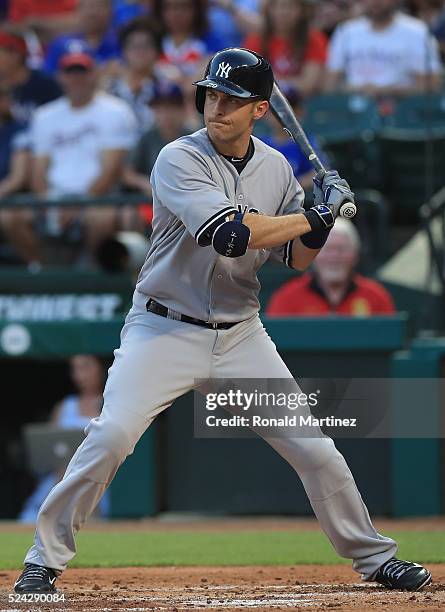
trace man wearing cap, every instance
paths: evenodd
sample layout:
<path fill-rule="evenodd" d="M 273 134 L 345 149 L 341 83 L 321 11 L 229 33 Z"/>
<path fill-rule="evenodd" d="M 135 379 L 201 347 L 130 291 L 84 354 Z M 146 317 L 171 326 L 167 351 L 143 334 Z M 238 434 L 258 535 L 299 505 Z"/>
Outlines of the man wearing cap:
<path fill-rule="evenodd" d="M 26 42 L 23 36 L 17 33 L 12 29 L 3 26 L 0 30 L 0 83 L 12 92 L 13 104 L 12 109 L 15 119 L 22 122 L 27 122 L 31 120 L 34 111 L 39 106 L 59 98 L 62 94 L 60 87 L 53 78 L 38 70 L 32 70 L 28 68 L 27 63 L 28 52 Z"/>
<path fill-rule="evenodd" d="M 59 62 L 59 79 L 65 94 L 62 98 L 43 106 L 35 115 L 31 128 L 31 137 L 33 156 L 32 188 L 36 195 L 55 198 L 68 195 L 101 196 L 110 192 L 119 182 L 126 153 L 135 144 L 135 117 L 126 103 L 108 94 L 96 91 L 97 81 L 94 59 L 86 44 L 81 41 L 70 41 Z M 92 207 L 82 210 L 53 208 L 47 213 L 45 231 L 51 235 L 64 235 L 81 221 L 84 228 L 87 247 L 92 252 L 101 240 L 113 234 L 116 228 L 117 216 L 116 210 L 111 207 Z M 27 263 L 41 262 L 40 243 L 32 223 L 33 217 L 30 211 L 10 212 L 4 227 L 9 238 L 15 245 L 18 252 Z"/>

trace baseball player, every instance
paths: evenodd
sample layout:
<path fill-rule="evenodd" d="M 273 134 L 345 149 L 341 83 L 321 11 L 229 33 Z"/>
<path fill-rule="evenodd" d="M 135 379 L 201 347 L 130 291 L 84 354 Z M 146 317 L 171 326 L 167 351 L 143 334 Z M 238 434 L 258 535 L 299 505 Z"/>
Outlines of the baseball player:
<path fill-rule="evenodd" d="M 42 505 L 37 521 L 34 543 L 26 555 L 24 571 L 14 585 L 17 593 L 53 591 L 56 579 L 76 553 L 75 534 L 91 514 L 118 469 L 154 418 L 178 397 L 197 386 L 197 380 L 282 378 L 294 380 L 259 319 L 257 269 L 269 258 L 282 261 L 293 269 L 305 269 L 321 249 L 344 201 L 354 199 L 347 183 L 334 170 L 314 180 L 314 205 L 306 211 L 302 206 L 304 194 L 284 156 L 251 135 L 254 124 L 267 113 L 274 77 L 269 63 L 259 55 L 241 48 L 220 50 L 209 63 L 203 80 L 196 82 L 196 110 L 204 114 L 205 128 L 168 144 L 160 153 L 151 176 L 154 208 L 153 229 L 150 248 L 136 285 L 132 307 L 126 319 L 105 388 L 103 412 L 86 426 L 86 437 L 74 455 L 61 482 L 56 485 Z M 431 572 L 417 564 L 396 559 L 396 542 L 376 532 L 346 462 L 329 437 L 266 438 L 268 443 L 292 466 L 301 479 L 319 523 L 340 556 L 353 559 L 353 567 L 365 581 L 375 581 L 390 588 L 417 591 L 431 582 Z"/>

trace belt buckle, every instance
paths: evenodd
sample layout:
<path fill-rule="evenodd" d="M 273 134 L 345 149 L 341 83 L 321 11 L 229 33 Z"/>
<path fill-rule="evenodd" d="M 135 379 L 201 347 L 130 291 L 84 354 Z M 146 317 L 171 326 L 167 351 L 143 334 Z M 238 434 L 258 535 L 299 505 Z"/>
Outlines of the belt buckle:
<path fill-rule="evenodd" d="M 213 329 L 216 330 L 218 329 L 218 323 L 214 322 L 215 323 L 211 323 Z"/>

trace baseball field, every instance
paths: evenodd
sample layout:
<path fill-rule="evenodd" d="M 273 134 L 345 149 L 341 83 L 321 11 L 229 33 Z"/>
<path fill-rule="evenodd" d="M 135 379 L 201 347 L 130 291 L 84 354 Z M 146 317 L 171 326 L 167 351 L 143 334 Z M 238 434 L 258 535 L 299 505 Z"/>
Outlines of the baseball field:
<path fill-rule="evenodd" d="M 1 587 L 0 612 L 16 610 L 63 610 L 67 612 L 125 610 L 139 611 L 178 611 L 200 609 L 228 611 L 258 611 L 295 609 L 308 610 L 418 610 L 437 611 L 445 609 L 445 518 L 395 521 L 391 520 L 376 520 L 377 529 L 399 541 L 399 557 L 426 564 L 433 572 L 435 582 L 421 593 L 404 593 L 388 591 L 374 584 L 361 582 L 347 560 L 340 560 L 320 530 L 315 520 L 282 518 L 205 519 L 160 519 L 133 522 L 90 523 L 78 536 L 78 553 L 70 568 L 58 581 L 59 593 L 64 595 L 65 602 L 33 604 L 15 601 L 10 596 L 25 551 L 32 541 L 33 529 L 12 523 L 0 525 L 0 571 Z"/>

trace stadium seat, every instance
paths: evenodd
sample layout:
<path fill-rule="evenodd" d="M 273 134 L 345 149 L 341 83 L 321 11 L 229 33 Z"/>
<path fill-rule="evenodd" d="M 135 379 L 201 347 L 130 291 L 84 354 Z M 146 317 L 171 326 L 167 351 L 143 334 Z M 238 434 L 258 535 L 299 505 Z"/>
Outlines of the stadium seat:
<path fill-rule="evenodd" d="M 358 206 L 358 212 L 354 219 L 354 223 L 359 233 L 361 240 L 360 260 L 358 268 L 359 272 L 368 275 L 373 275 L 386 259 L 390 253 L 390 232 L 388 203 L 382 194 L 375 190 L 356 190 L 355 195 Z"/>
<path fill-rule="evenodd" d="M 376 104 L 372 99 L 361 95 L 341 94 L 328 94 L 314 97 L 309 99 L 305 108 L 304 126 L 307 131 L 322 139 L 326 143 L 344 141 L 359 138 L 367 140 L 380 128 L 380 119 Z"/>
<path fill-rule="evenodd" d="M 371 99 L 360 95 L 340 94 L 330 94 L 315 97 L 309 100 L 306 107 L 303 125 L 308 134 L 315 136 L 330 158 L 332 166 L 339 170 L 355 188 L 377 188 L 380 181 L 378 157 L 379 153 L 376 144 L 376 134 L 380 128 L 381 122 L 375 102 Z"/>
<path fill-rule="evenodd" d="M 400 99 L 397 104 L 394 113 L 388 116 L 385 120 L 385 126 L 403 129 L 414 129 L 418 130 L 445 129 L 445 92 L 442 93 L 413 95 L 409 97 Z"/>
<path fill-rule="evenodd" d="M 444 184 L 445 168 L 445 128 L 430 130 L 387 128 L 380 133 L 382 173 L 384 174 L 382 189 L 391 203 L 395 221 L 406 223 L 418 221 L 418 211 L 421 205 L 431 198 Z"/>

